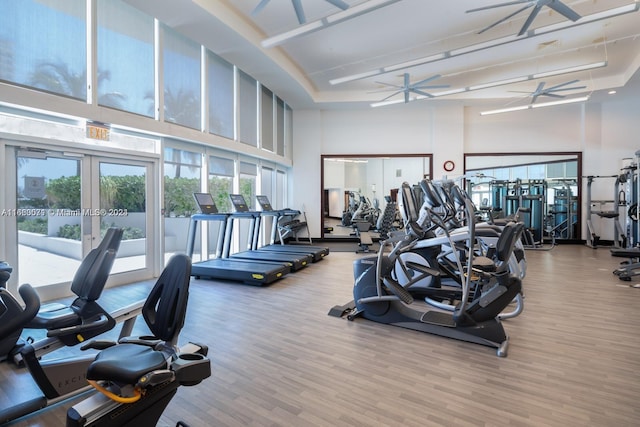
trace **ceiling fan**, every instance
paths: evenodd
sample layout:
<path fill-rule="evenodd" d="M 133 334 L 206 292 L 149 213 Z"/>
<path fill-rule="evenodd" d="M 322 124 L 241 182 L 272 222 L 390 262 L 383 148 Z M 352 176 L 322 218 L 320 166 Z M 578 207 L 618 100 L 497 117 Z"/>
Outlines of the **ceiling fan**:
<path fill-rule="evenodd" d="M 426 84 L 441 77 L 439 74 L 427 78 L 413 83 L 410 82 L 410 73 L 404 73 L 403 77 L 404 81 L 403 85 L 397 85 L 381 82 L 375 82 L 380 84 L 392 87 L 394 89 L 386 89 L 378 92 L 395 90 L 396 91 L 379 102 L 385 101 L 394 96 L 401 93 L 404 93 L 404 102 L 407 103 L 410 101 L 410 94 L 413 93 L 430 98 L 435 96 L 425 91 L 422 89 L 445 88 L 449 87 L 449 85 L 428 85 Z"/>
<path fill-rule="evenodd" d="M 478 34 L 482 33 L 506 21 L 529 8 L 534 7 L 518 34 L 518 36 L 524 35 L 542 8 L 546 6 L 574 22 L 580 19 L 581 16 L 561 1 L 559 0 L 517 0 L 499 4 L 467 10 L 467 13 L 491 9 L 501 7 L 519 4 L 526 4 L 523 7 L 483 29 Z"/>
<path fill-rule="evenodd" d="M 306 18 L 302 4 L 301 0 L 291 0 L 291 2 L 295 11 L 298 21 L 301 25 L 306 23 Z M 341 0 L 323 0 L 329 3 L 342 10 L 345 10 L 349 8 L 349 6 L 345 1 Z M 261 0 L 256 7 L 252 10 L 251 15 L 255 15 L 259 13 L 271 0 Z"/>
<path fill-rule="evenodd" d="M 585 89 L 587 86 L 582 86 L 566 87 L 574 84 L 580 81 L 578 80 L 573 80 L 568 82 L 562 83 L 548 88 L 544 88 L 546 82 L 540 82 L 534 92 L 511 91 L 514 92 L 526 93 L 532 97 L 531 104 L 535 103 L 538 97 L 543 96 L 558 98 L 565 98 L 565 96 L 557 93 L 558 92 Z"/>

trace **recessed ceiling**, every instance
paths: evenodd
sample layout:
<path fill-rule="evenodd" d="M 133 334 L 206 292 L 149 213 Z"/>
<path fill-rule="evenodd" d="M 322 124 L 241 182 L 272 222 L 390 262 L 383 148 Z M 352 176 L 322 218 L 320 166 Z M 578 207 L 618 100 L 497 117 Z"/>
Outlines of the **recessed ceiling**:
<path fill-rule="evenodd" d="M 623 87 L 640 66 L 640 12 L 635 0 L 564 0 L 565 4 L 583 17 L 575 23 L 547 7 L 543 7 L 524 36 L 516 37 L 530 12 L 523 12 L 480 34 L 481 30 L 523 7 L 519 4 L 467 13 L 468 10 L 507 2 L 507 0 L 465 0 L 445 1 L 401 0 L 324 28 L 290 39 L 270 48 L 262 47 L 263 40 L 300 27 L 292 2 L 287 0 L 271 0 L 257 13 L 252 13 L 261 0 L 161 0 L 150 2 L 143 0 L 124 0 L 202 44 L 262 82 L 295 108 L 334 108 L 355 103 L 365 105 L 379 101 L 387 95 L 375 92 L 389 85 L 403 85 L 404 73 L 410 73 L 412 83 L 440 74 L 439 82 L 455 90 L 587 64 L 606 62 L 606 66 L 538 79 L 534 79 L 418 101 L 431 102 L 453 99 L 468 103 L 480 100 L 498 100 L 502 102 L 518 102 L 513 91 L 534 92 L 542 80 L 549 87 L 576 79 L 586 88 L 565 95 L 576 96 Z M 326 0 L 300 0 L 307 23 L 326 20 L 342 10 Z M 396 67 L 393 71 L 380 73 L 381 69 L 437 55 L 444 58 L 411 67 Z M 626 6 L 633 8 L 632 12 L 587 23 L 582 22 Z M 456 53 L 461 49 L 480 44 L 494 45 L 497 40 L 505 43 L 468 53 Z M 373 72 L 377 75 L 336 84 L 351 76 Z M 365 5 L 371 0 L 344 0 L 352 8 Z M 565 28 L 535 36 L 534 31 L 553 29 L 558 26 Z"/>

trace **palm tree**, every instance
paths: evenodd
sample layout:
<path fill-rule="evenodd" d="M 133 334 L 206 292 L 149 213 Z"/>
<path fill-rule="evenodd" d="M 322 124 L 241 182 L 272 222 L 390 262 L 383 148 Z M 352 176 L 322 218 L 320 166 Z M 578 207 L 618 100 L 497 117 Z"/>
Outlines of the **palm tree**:
<path fill-rule="evenodd" d="M 77 73 L 70 70 L 68 64 L 62 63 L 57 63 L 45 62 L 40 64 L 35 72 L 31 75 L 30 84 L 34 87 L 80 99 L 86 100 L 87 96 L 87 74 L 85 68 L 81 73 Z M 98 102 L 99 104 L 115 108 L 122 109 L 122 102 L 126 99 L 126 95 L 118 92 L 112 92 L 98 96 Z M 97 79 L 98 88 L 105 81 L 109 80 L 111 76 L 109 71 L 102 71 L 98 70 Z"/>
<path fill-rule="evenodd" d="M 200 103 L 199 99 L 192 90 L 180 88 L 177 93 L 172 92 L 171 88 L 165 88 L 164 95 L 164 120 L 167 122 L 175 123 L 196 129 L 200 129 Z M 155 97 L 153 92 L 149 92 L 144 98 L 150 102 L 149 110 L 153 114 Z"/>

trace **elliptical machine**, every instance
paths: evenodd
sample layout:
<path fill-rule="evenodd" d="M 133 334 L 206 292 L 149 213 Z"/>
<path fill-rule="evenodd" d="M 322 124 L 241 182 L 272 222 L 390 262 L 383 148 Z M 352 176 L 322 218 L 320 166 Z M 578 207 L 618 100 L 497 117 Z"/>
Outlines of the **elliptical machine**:
<path fill-rule="evenodd" d="M 422 180 L 419 186 L 414 186 L 414 191 L 410 193 L 408 188 L 404 188 L 401 194 L 402 214 L 406 222 L 413 222 L 421 228 L 421 234 L 412 234 L 416 241 L 409 250 L 402 250 L 396 259 L 392 276 L 401 285 L 409 289 L 413 297 L 424 298 L 427 303 L 452 312 L 465 278 L 465 271 L 462 265 L 465 261 L 466 253 L 474 249 L 476 254 L 489 258 L 502 270 L 506 269 L 522 280 L 526 270 L 526 260 L 519 260 L 515 254 L 517 246 L 521 244 L 518 238 L 510 257 L 506 263 L 496 258 L 496 246 L 504 227 L 475 223 L 475 216 L 469 217 L 465 211 L 467 200 L 473 206 L 472 202 L 460 188 L 451 182 L 445 182 L 435 186 L 431 181 Z M 503 320 L 518 316 L 524 308 L 522 291 L 516 295 L 514 308 L 500 313 L 499 318 Z M 468 229 L 465 224 L 472 221 L 475 225 L 474 231 L 477 244 L 472 248 L 468 246 Z M 522 232 L 524 225 L 520 224 L 516 229 L 519 236 Z M 416 209 L 423 199 L 420 215 Z M 407 233 L 412 233 L 414 228 L 407 228 Z M 478 286 L 475 280 L 473 290 Z M 416 188 L 421 191 L 417 195 Z"/>
<path fill-rule="evenodd" d="M 521 280 L 508 272 L 507 261 L 512 253 L 516 241 L 520 236 L 519 227 L 516 223 L 505 226 L 496 245 L 496 256 L 502 263 L 500 269 L 490 258 L 474 255 L 475 235 L 474 221 L 469 221 L 467 246 L 469 250 L 458 302 L 453 312 L 416 302 L 409 289 L 394 279 L 392 273 L 397 258 L 406 251 L 410 251 L 423 233 L 423 229 L 414 221 L 409 221 L 405 226 L 412 231 L 404 235 L 397 235 L 383 242 L 377 257 L 362 258 L 354 262 L 355 282 L 353 292 L 353 306 L 334 307 L 329 314 L 339 313 L 346 314 L 349 321 L 361 316 L 369 320 L 452 338 L 497 348 L 497 356 L 506 357 L 508 349 L 508 337 L 498 316 L 521 290 Z M 409 185 L 405 183 L 401 194 L 404 203 L 413 204 Z M 486 286 L 473 288 L 471 280 L 472 274 L 484 279 Z M 466 199 L 466 213 L 473 218 L 473 204 Z M 383 245 L 393 245 L 393 249 L 386 256 Z M 423 274 L 431 274 L 432 269 L 423 267 Z M 421 266 L 414 266 L 418 271 Z"/>

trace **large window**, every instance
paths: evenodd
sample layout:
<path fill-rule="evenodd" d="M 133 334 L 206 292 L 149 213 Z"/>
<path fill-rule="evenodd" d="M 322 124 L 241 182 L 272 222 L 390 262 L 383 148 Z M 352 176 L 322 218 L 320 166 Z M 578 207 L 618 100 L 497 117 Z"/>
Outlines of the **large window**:
<path fill-rule="evenodd" d="M 276 126 L 276 153 L 280 155 L 284 154 L 285 125 L 285 104 L 283 100 L 277 97 L 276 98 L 276 116 L 275 120 Z"/>
<path fill-rule="evenodd" d="M 232 212 L 231 204 L 229 198 L 229 194 L 233 193 L 233 180 L 235 175 L 234 166 L 234 160 L 215 156 L 210 156 L 209 161 L 209 191 L 212 195 L 217 206 L 220 212 Z"/>
<path fill-rule="evenodd" d="M 189 216 L 197 211 L 192 194 L 201 190 L 200 178 L 201 174 L 202 154 L 168 147 L 164 149 L 164 196 L 165 216 L 173 217 L 180 216 Z"/>
<path fill-rule="evenodd" d="M 98 68 L 98 104 L 152 117 L 154 116 L 154 22 L 152 17 L 144 14 L 120 0 L 98 0 L 98 35 L 97 46 Z"/>
<path fill-rule="evenodd" d="M 244 197 L 250 210 L 255 210 L 256 201 L 255 200 L 257 184 L 257 165 L 252 163 L 244 162 L 240 162 L 240 171 L 239 176 L 240 192 Z"/>
<path fill-rule="evenodd" d="M 209 132 L 232 139 L 234 138 L 234 66 L 213 53 L 208 52 L 208 81 L 209 89 Z"/>
<path fill-rule="evenodd" d="M 187 246 L 187 232 L 189 225 L 189 219 L 192 214 L 198 212 L 192 194 L 201 190 L 202 153 L 169 147 L 164 147 L 164 155 L 164 243 L 165 261 L 176 252 L 183 252 Z M 200 253 L 196 251 L 195 256 L 199 257 Z"/>
<path fill-rule="evenodd" d="M 200 129 L 201 108 L 200 103 L 201 98 L 200 91 L 200 46 L 166 26 L 163 26 L 163 37 L 164 106 L 165 121 L 174 123 L 196 129 Z"/>
<path fill-rule="evenodd" d="M 273 152 L 274 150 L 274 119 L 273 96 L 273 92 L 264 86 L 261 86 L 261 141 L 263 149 Z"/>
<path fill-rule="evenodd" d="M 86 0 L 37 1 L 33 0 L 0 0 L 0 80 L 7 81 L 82 100 L 87 100 L 86 47 Z"/>
<path fill-rule="evenodd" d="M 287 105 L 285 105 L 284 118 L 284 137 L 282 140 L 278 140 L 277 154 L 281 156 L 285 156 L 286 152 L 290 152 L 292 144 L 293 126 L 293 112 L 291 108 Z"/>
<path fill-rule="evenodd" d="M 239 140 L 244 143 L 253 146 L 257 146 L 257 81 L 246 73 L 239 71 L 239 83 L 238 87 L 239 93 Z"/>

